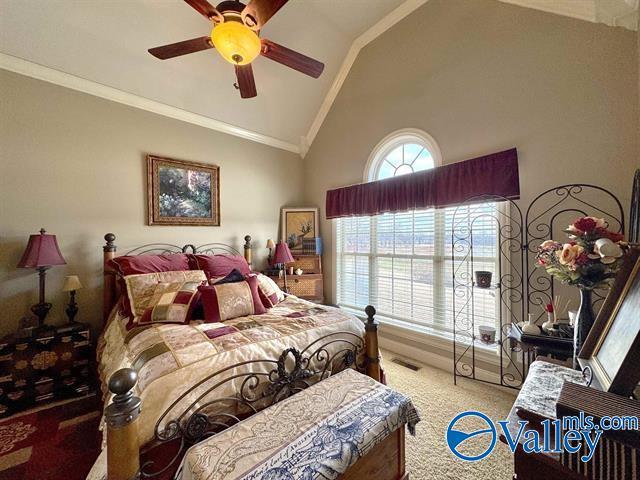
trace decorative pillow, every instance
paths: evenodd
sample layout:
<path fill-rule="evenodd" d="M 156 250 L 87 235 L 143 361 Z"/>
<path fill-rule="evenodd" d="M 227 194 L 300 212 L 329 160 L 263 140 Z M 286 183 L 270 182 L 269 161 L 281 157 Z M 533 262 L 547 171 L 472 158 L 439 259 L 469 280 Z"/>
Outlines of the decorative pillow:
<path fill-rule="evenodd" d="M 271 308 L 285 299 L 285 294 L 273 280 L 267 276 L 259 273 L 257 275 L 259 295 L 262 302 L 265 308 Z"/>
<path fill-rule="evenodd" d="M 136 317 L 137 321 L 135 321 L 133 326 L 147 325 L 158 323 L 176 323 L 183 324 L 188 323 L 190 316 L 190 312 L 194 303 L 194 299 L 200 295 L 198 288 L 202 282 L 200 281 L 188 281 L 186 282 L 158 283 L 154 289 L 153 298 L 157 300 L 154 306 L 147 308 L 141 317 Z"/>
<path fill-rule="evenodd" d="M 190 255 L 182 254 L 167 254 L 163 255 L 144 255 L 124 256 L 116 257 L 110 261 L 110 265 L 119 273 L 120 277 L 119 281 L 121 289 L 123 293 L 121 306 L 121 310 L 124 315 L 132 318 L 134 315 L 131 306 L 130 298 L 128 294 L 126 284 L 122 278 L 130 275 L 143 274 L 172 271 L 183 271 L 190 270 L 195 261 L 191 261 Z"/>
<path fill-rule="evenodd" d="M 235 269 L 239 271 L 243 275 L 248 275 L 251 271 L 250 267 L 243 256 L 237 255 L 203 255 L 199 254 L 193 256 L 197 265 L 197 269 L 203 270 L 208 278 L 223 277 L 227 275 Z"/>
<path fill-rule="evenodd" d="M 249 276 L 243 281 L 239 282 L 199 286 L 198 290 L 200 291 L 205 314 L 205 321 L 209 323 L 218 322 L 249 315 L 261 314 L 266 312 L 258 293 L 257 278 L 253 276 Z"/>
<path fill-rule="evenodd" d="M 206 277 L 203 271 L 197 270 L 188 270 L 186 271 L 175 271 L 130 275 L 124 278 L 126 286 L 127 294 L 131 302 L 131 310 L 134 317 L 140 317 L 150 308 L 155 306 L 165 292 L 164 288 L 157 289 L 158 284 L 177 284 L 181 285 L 188 282 L 196 282 L 199 284 L 206 281 Z M 174 291 L 179 291 L 179 287 Z"/>
<path fill-rule="evenodd" d="M 245 280 L 245 276 L 241 272 L 234 268 L 229 274 L 222 278 L 213 277 L 215 278 L 210 278 L 208 283 L 212 285 L 219 285 L 227 283 L 231 283 L 240 282 Z"/>
<path fill-rule="evenodd" d="M 245 276 L 241 274 L 238 270 L 235 269 L 226 276 L 221 278 L 219 277 L 210 278 L 207 282 L 211 285 L 229 283 L 240 282 L 245 280 Z M 197 292 L 196 296 L 193 301 L 188 320 L 205 319 L 205 314 L 201 298 L 201 293 Z"/>
<path fill-rule="evenodd" d="M 123 276 L 139 274 L 174 271 L 185 271 L 190 269 L 189 255 L 183 254 L 166 254 L 164 255 L 148 255 L 124 256 L 116 257 L 110 261 L 112 266 Z"/>

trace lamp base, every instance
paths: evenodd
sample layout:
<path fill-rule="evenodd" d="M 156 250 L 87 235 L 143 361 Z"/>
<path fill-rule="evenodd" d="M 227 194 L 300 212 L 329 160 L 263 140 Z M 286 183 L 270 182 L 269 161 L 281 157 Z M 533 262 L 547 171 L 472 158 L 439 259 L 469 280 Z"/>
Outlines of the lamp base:
<path fill-rule="evenodd" d="M 52 308 L 52 304 L 47 302 L 43 302 L 36 304 L 31 307 L 31 311 L 38 317 L 40 328 L 44 323 L 44 321 L 50 309 Z"/>
<path fill-rule="evenodd" d="M 70 292 L 70 300 L 65 311 L 68 317 L 70 324 L 77 323 L 74 319 L 78 312 L 78 305 L 75 299 L 76 291 L 74 290 Z"/>

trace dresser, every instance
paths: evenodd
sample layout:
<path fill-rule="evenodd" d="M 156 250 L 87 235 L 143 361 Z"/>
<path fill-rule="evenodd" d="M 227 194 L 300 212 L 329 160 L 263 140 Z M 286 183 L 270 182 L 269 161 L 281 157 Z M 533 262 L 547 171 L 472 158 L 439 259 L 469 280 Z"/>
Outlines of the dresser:
<path fill-rule="evenodd" d="M 324 302 L 323 279 L 321 260 L 321 256 L 313 254 L 297 254 L 293 253 L 294 262 L 287 264 L 287 269 L 293 268 L 294 271 L 299 268 L 304 271 L 302 275 L 287 275 L 287 279 L 288 293 L 309 301 L 320 303 Z M 277 276 L 269 276 L 277 283 L 280 288 L 284 290 L 284 279 Z"/>
<path fill-rule="evenodd" d="M 49 328 L 35 333 L 28 337 L 22 337 L 18 334 L 11 335 L 0 340 L 0 416 L 4 417 L 29 408 L 52 401 L 86 394 L 91 390 L 92 380 L 93 350 L 91 345 L 89 328 L 86 324 L 76 323 L 69 325 Z"/>

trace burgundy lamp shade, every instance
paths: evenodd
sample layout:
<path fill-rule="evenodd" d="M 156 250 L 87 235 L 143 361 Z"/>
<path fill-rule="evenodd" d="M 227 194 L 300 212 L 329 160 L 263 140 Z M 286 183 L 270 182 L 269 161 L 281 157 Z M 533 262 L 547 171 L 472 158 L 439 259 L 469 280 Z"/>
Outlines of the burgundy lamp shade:
<path fill-rule="evenodd" d="M 35 268 L 66 264 L 58 246 L 55 235 L 47 234 L 45 230 L 41 229 L 39 234 L 30 235 L 27 247 L 17 267 L 22 268 Z"/>
<path fill-rule="evenodd" d="M 294 262 L 294 259 L 287 244 L 281 241 L 276 244 L 275 251 L 273 259 L 273 264 L 284 264 Z"/>

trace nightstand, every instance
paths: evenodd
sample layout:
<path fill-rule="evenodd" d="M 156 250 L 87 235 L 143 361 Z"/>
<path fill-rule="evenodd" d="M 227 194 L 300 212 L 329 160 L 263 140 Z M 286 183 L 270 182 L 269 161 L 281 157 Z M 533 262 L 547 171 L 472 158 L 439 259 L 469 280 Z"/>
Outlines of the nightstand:
<path fill-rule="evenodd" d="M 294 295 L 303 299 L 319 303 L 324 302 L 323 283 L 323 278 L 320 255 L 305 255 L 293 253 L 294 262 L 287 264 L 287 268 L 293 267 L 294 271 L 299 268 L 305 272 L 301 275 L 287 275 L 287 284 L 290 294 Z M 270 276 L 278 285 L 282 289 L 284 289 L 284 279 L 280 278 L 277 276 Z"/>
<path fill-rule="evenodd" d="M 89 326 L 80 322 L 61 326 L 49 326 L 49 328 L 34 332 L 29 337 L 21 337 L 19 333 L 8 336 L 0 340 L 0 416 L 6 416 L 50 401 L 84 395 L 92 390 L 93 349 L 91 344 Z"/>

